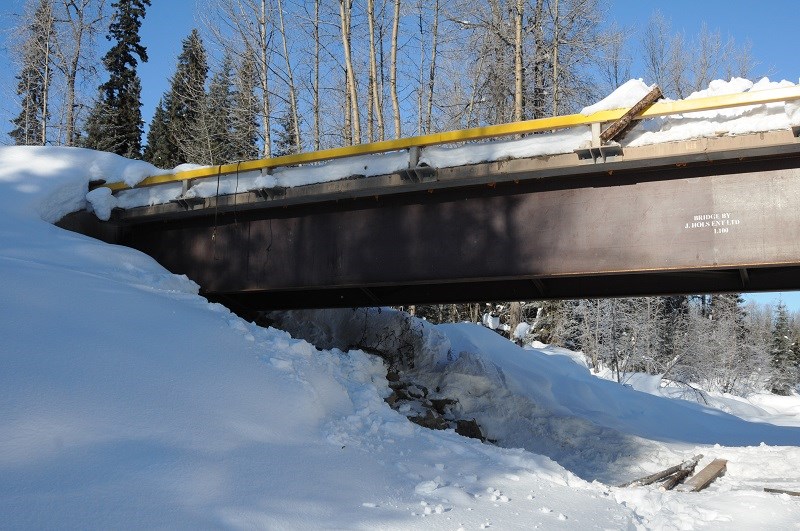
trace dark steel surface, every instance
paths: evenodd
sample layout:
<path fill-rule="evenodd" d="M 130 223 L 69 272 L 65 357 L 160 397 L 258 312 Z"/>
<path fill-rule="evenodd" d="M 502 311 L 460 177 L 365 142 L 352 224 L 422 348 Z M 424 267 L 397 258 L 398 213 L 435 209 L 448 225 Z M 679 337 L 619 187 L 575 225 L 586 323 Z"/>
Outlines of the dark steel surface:
<path fill-rule="evenodd" d="M 283 208 L 221 213 L 129 226 L 120 242 L 142 250 L 176 273 L 184 273 L 199 283 L 208 297 L 254 308 L 345 306 L 482 300 L 585 297 L 704 292 L 800 289 L 800 202 L 800 171 L 794 158 L 732 164 L 594 174 L 565 180 L 521 181 L 367 198 L 349 199 Z"/>

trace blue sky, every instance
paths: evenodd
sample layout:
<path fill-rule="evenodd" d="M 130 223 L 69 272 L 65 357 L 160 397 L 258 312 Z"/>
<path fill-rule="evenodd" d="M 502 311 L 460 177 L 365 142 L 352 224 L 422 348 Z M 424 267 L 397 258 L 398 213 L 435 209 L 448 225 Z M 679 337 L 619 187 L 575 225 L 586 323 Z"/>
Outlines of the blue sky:
<path fill-rule="evenodd" d="M 796 0 L 771 0 L 758 3 L 741 0 L 672 0 L 665 2 L 642 0 L 605 0 L 606 19 L 615 21 L 632 32 L 631 43 L 639 42 L 638 32 L 643 28 L 654 11 L 658 10 L 671 22 L 673 31 L 684 31 L 688 38 L 697 34 L 704 21 L 711 30 L 718 30 L 725 36 L 730 35 L 739 43 L 750 40 L 753 56 L 758 62 L 755 75 L 767 75 L 773 79 L 786 79 L 797 83 L 800 76 L 800 54 L 795 49 L 793 38 L 796 32 L 796 14 L 799 5 Z M 138 69 L 142 80 L 143 116 L 148 123 L 160 96 L 166 91 L 182 41 L 192 29 L 200 26 L 196 0 L 153 0 L 141 30 L 142 43 L 147 47 L 150 61 Z M 0 7 L 0 73 L 0 110 L 0 131 L 10 131 L 9 120 L 17 112 L 13 95 L 13 77 L 7 73 L 15 71 L 8 60 L 5 42 L 8 30 L 14 24 L 13 14 L 21 11 L 24 0 L 2 0 Z M 761 303 L 773 303 L 779 299 L 795 310 L 800 310 L 800 291 L 780 294 L 774 293 L 747 296 Z M 632 77 L 643 76 L 639 65 L 633 64 Z"/>

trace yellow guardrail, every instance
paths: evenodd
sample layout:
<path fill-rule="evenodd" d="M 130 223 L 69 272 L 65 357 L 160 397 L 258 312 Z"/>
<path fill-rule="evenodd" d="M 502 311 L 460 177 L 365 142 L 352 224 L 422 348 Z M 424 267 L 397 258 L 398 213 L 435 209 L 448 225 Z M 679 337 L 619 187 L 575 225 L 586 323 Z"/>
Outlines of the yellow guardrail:
<path fill-rule="evenodd" d="M 330 160 L 359 155 L 365 155 L 458 142 L 471 141 L 521 134 L 549 131 L 614 121 L 622 117 L 629 109 L 624 108 L 597 112 L 589 115 L 577 114 L 567 115 L 424 135 L 283 156 L 201 168 L 169 174 L 149 176 L 135 186 L 142 187 L 235 173 Z M 685 113 L 715 110 L 743 106 L 800 100 L 800 86 L 795 86 L 727 95 L 656 103 L 641 114 L 641 118 L 651 118 Z M 114 191 L 130 189 L 123 181 L 103 185 Z"/>

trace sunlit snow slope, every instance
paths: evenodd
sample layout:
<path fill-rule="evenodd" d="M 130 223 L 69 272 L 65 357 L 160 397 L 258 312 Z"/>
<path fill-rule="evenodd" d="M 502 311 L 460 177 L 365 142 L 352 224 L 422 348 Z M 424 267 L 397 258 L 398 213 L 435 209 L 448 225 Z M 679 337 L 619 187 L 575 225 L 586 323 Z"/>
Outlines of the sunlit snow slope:
<path fill-rule="evenodd" d="M 475 528 L 487 524 L 505 528 L 541 524 L 549 527 L 620 528 L 635 522 L 632 511 L 618 504 L 604 486 L 587 484 L 548 459 L 517 450 L 502 450 L 446 432 L 430 432 L 412 424 L 382 402 L 387 389 L 382 362 L 359 352 L 320 351 L 281 332 L 251 325 L 197 296 L 194 283 L 168 273 L 146 256 L 58 229 L 47 223 L 82 205 L 88 179 L 152 169 L 108 154 L 66 148 L 0 148 L 0 490 L 0 527 L 12 529 L 75 528 L 231 527 L 244 528 Z"/>

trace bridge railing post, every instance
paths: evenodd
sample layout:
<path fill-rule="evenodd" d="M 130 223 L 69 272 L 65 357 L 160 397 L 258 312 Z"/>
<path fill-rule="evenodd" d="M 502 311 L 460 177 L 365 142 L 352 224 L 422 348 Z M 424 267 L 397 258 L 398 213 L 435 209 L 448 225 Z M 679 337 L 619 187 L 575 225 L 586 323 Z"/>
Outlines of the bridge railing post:
<path fill-rule="evenodd" d="M 421 155 L 421 148 L 418 146 L 413 146 L 409 148 L 409 159 L 408 168 L 411 169 L 415 168 L 419 166 L 419 162 Z"/>

